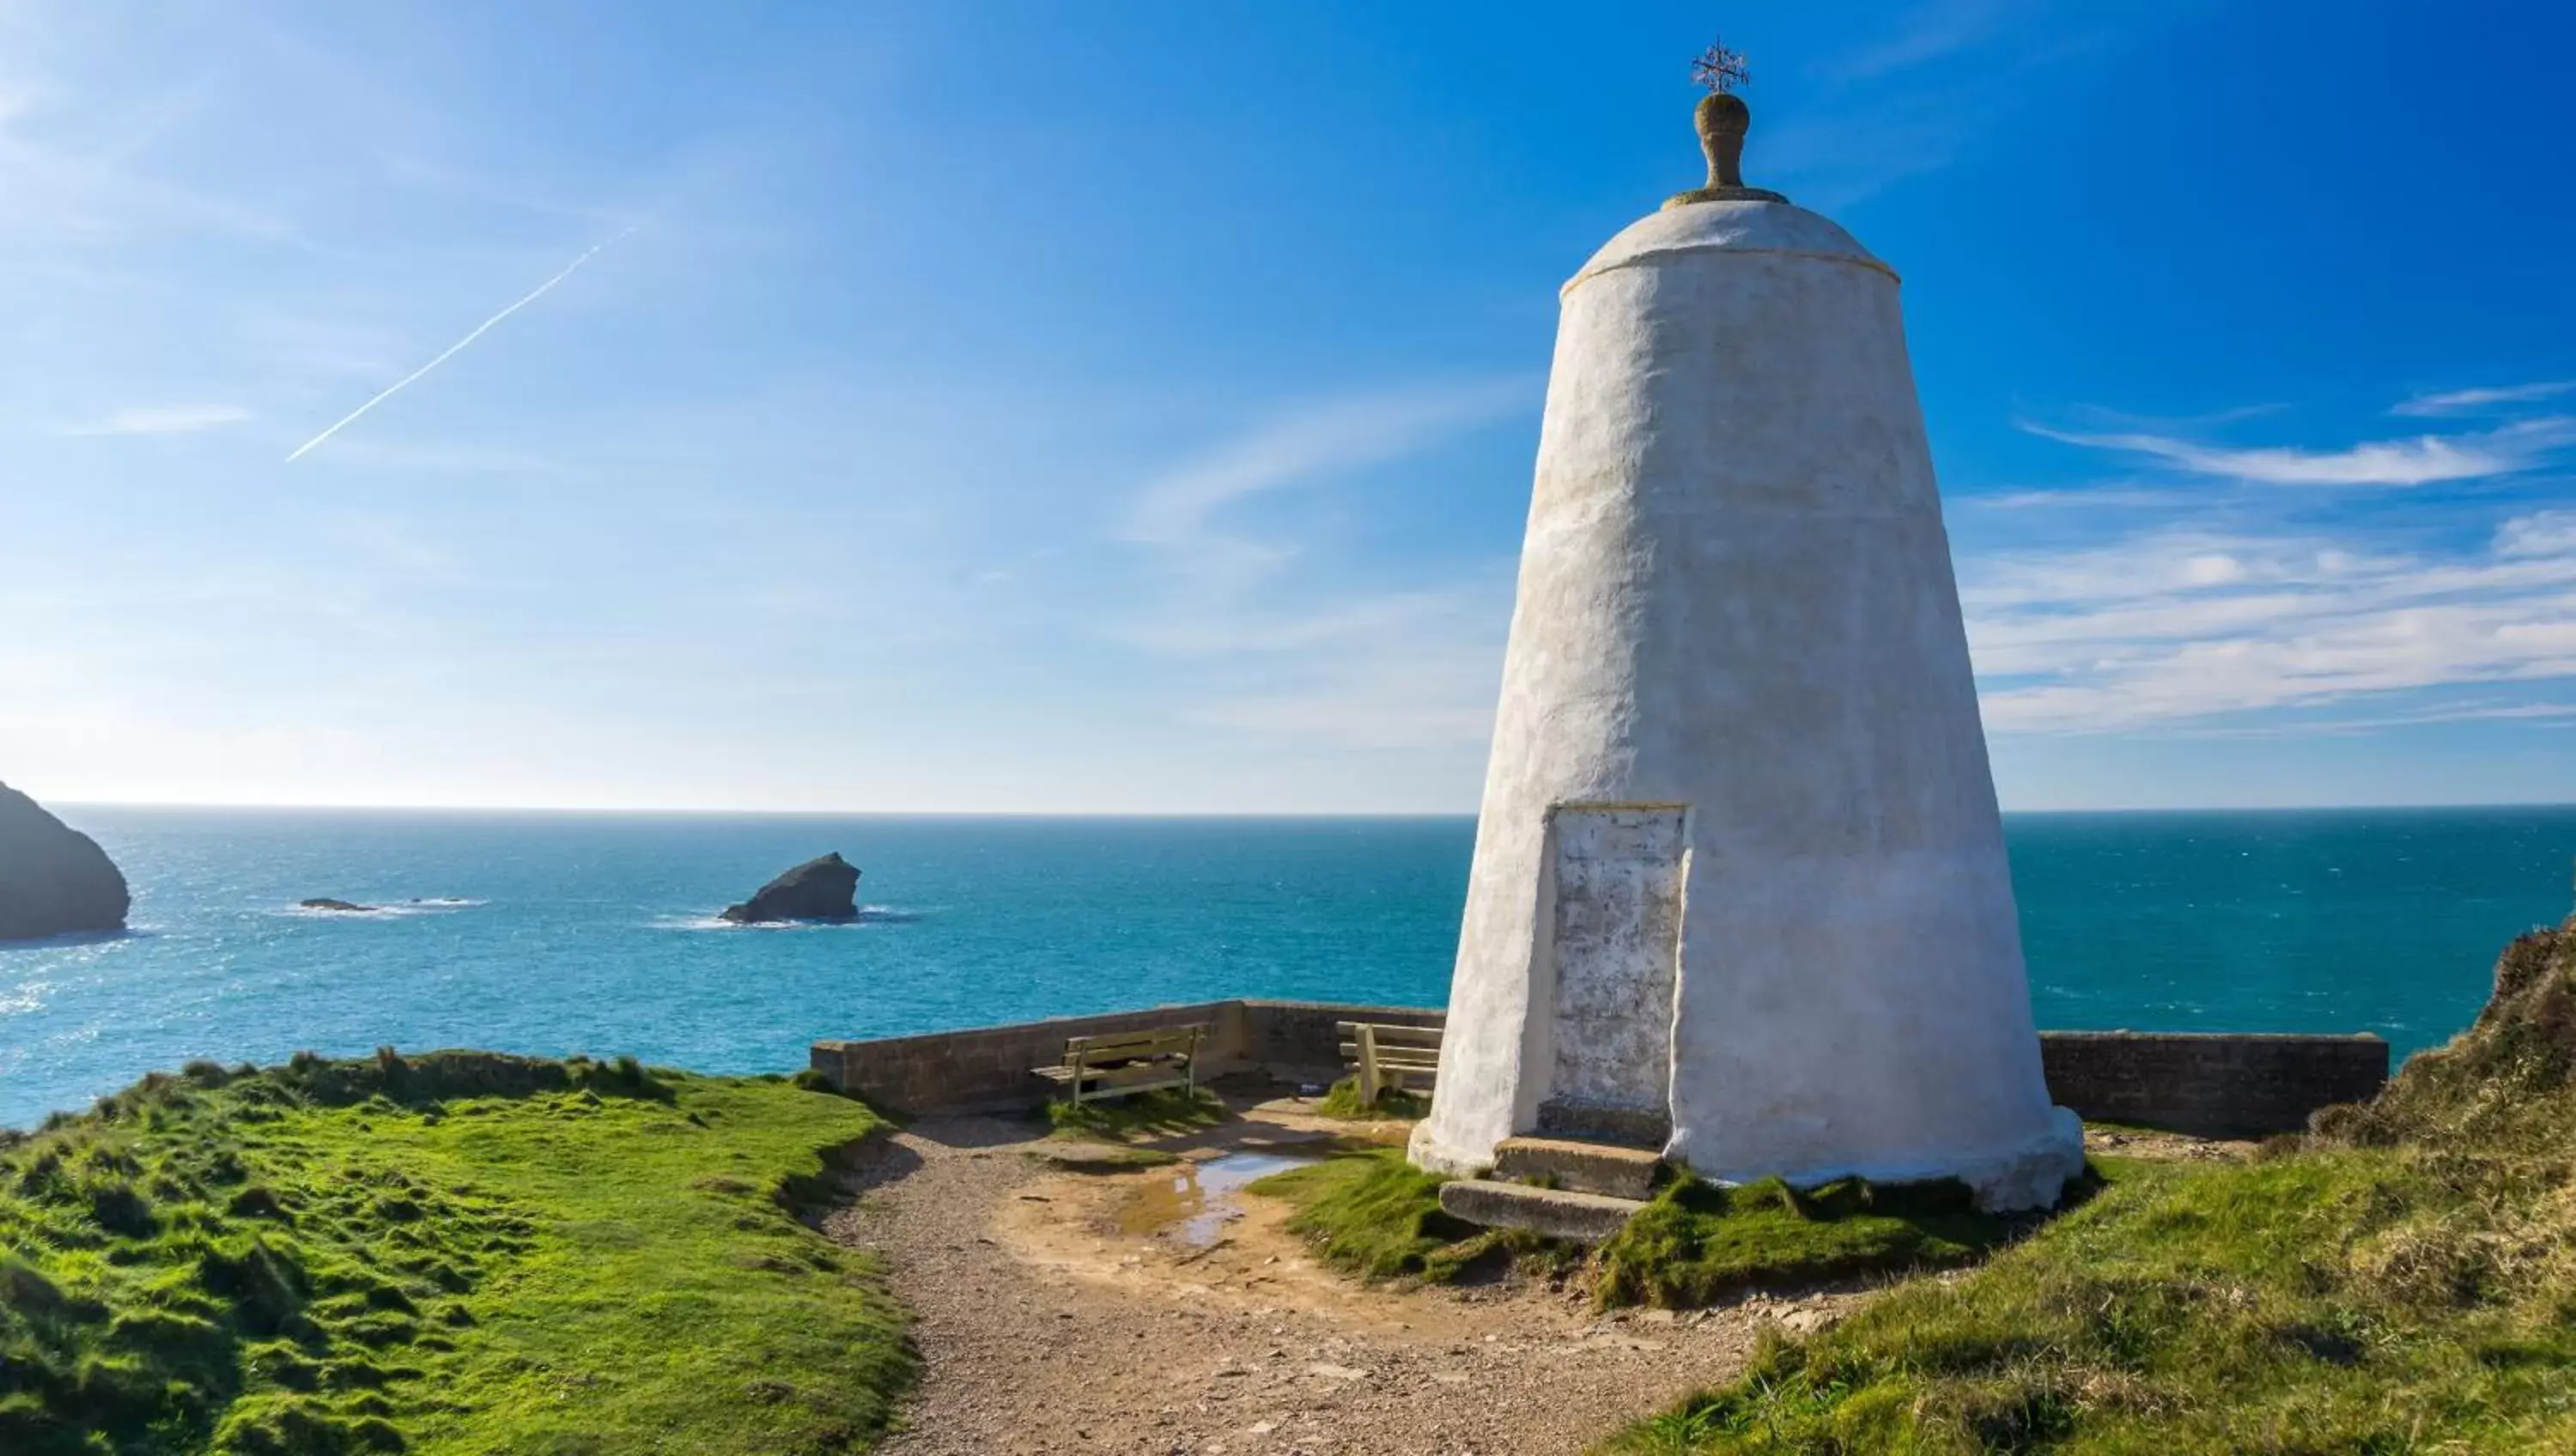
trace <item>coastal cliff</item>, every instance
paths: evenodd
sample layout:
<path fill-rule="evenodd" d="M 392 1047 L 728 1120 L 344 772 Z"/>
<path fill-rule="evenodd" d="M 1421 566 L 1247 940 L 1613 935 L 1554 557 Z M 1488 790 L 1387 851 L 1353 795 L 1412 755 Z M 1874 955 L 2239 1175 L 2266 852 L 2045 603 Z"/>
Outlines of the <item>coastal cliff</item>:
<path fill-rule="evenodd" d="M 0 941 L 86 933 L 106 933 L 123 930 L 131 896 L 122 873 L 95 841 L 62 823 L 25 794 L 0 783 Z"/>

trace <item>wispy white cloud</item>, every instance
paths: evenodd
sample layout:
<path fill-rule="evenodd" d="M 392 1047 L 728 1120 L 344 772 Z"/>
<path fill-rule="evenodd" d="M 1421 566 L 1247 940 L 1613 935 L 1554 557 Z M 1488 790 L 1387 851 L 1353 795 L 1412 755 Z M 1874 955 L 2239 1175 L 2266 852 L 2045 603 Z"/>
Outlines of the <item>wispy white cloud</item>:
<path fill-rule="evenodd" d="M 2497 554 L 2507 557 L 2528 557 L 2562 555 L 2576 556 L 2576 510 L 2549 510 L 2511 519 L 2499 528 L 2494 543 Z"/>
<path fill-rule="evenodd" d="M 2289 447 L 2240 448 L 2209 445 L 2173 436 L 2146 432 L 2092 433 L 2060 430 L 2025 421 L 2021 427 L 2034 434 L 2071 444 L 2144 457 L 2193 474 L 2274 485 L 2411 487 L 2430 483 L 2477 479 L 2525 471 L 2576 439 L 2576 417 L 2549 416 L 2473 433 L 2360 443 L 2340 449 L 2312 450 Z"/>
<path fill-rule="evenodd" d="M 113 106 L 81 105 L 79 87 L 34 71 L 27 52 L 37 48 L 25 28 L 1 34 L 0 71 L 0 193 L 11 201 L 0 213 L 0 239 L 46 239 L 86 246 L 157 232 L 219 236 L 263 242 L 292 242 L 297 235 L 291 223 L 254 204 L 161 174 L 152 165 L 152 151 L 164 137 L 189 125 L 202 108 L 203 96 L 185 87 L 131 92 Z"/>
<path fill-rule="evenodd" d="M 1512 378 L 1417 386 L 1331 401 L 1272 421 L 1153 480 L 1130 501 L 1121 534 L 1132 542 L 1175 542 L 1200 535 L 1216 511 L 1248 497 L 1319 481 L 1339 472 L 1407 456 L 1458 433 L 1536 404 L 1539 388 L 1535 380 Z"/>
<path fill-rule="evenodd" d="M 1420 455 L 1538 403 L 1537 381 L 1510 379 L 1435 383 L 1336 400 L 1270 420 L 1148 482 L 1132 497 L 1115 530 L 1121 540 L 1150 554 L 1152 602 L 1112 633 L 1133 647 L 1189 666 L 1197 681 L 1183 715 L 1193 722 L 1339 748 L 1477 751 L 1488 731 L 1509 603 L 1509 562 L 1481 562 L 1444 581 L 1354 584 L 1345 563 L 1318 559 L 1309 542 L 1226 519 L 1228 510 L 1264 493 L 1329 487 L 1358 470 Z"/>
<path fill-rule="evenodd" d="M 1851 47 L 1805 68 L 1819 81 L 1820 106 L 1783 108 L 1760 126 L 1749 163 L 1757 181 L 1788 187 L 1798 202 L 1830 211 L 1847 208 L 1901 180 L 1942 170 L 2012 115 L 2034 88 L 2024 83 L 2035 73 L 2057 69 L 2107 48 L 2122 29 L 2137 30 L 2142 13 L 2107 16 L 2110 7 L 2045 6 L 2038 0 L 1921 0 L 1882 31 L 1858 36 Z"/>
<path fill-rule="evenodd" d="M 1846 81 L 1870 80 L 1941 61 L 1992 41 L 2009 21 L 2032 8 L 2031 0 L 1925 0 L 1902 17 L 1894 30 L 1821 63 L 1818 69 L 1827 79 Z"/>
<path fill-rule="evenodd" d="M 2096 486 L 2083 488 L 2010 490 L 1958 497 L 1960 504 L 1982 509 L 2007 511 L 2040 510 L 2062 507 L 2107 508 L 2165 508 L 2190 498 L 2188 491 L 2161 488 Z"/>
<path fill-rule="evenodd" d="M 2557 380 L 2502 387 L 2473 388 L 2442 392 L 2420 393 L 2392 407 L 2390 413 L 2400 416 L 2420 417 L 2471 414 L 2506 406 L 2534 403 L 2576 392 L 2576 380 Z"/>
<path fill-rule="evenodd" d="M 2317 533 L 2227 534 L 2158 529 L 2072 552 L 2007 554 L 1962 562 L 1963 592 L 1990 725 L 1999 731 L 2098 732 L 2169 726 L 2282 709 L 2316 709 L 2464 685 L 2576 681 L 2576 553 L 2556 548 L 2576 532 L 2576 512 L 2531 513 L 2503 523 L 2486 550 L 2457 554 L 2384 550 Z"/>
<path fill-rule="evenodd" d="M 251 419 L 251 412 L 237 405 L 210 403 L 183 403 L 121 408 L 99 418 L 65 427 L 64 433 L 81 436 L 182 434 L 211 430 Z"/>
<path fill-rule="evenodd" d="M 2502 702 L 2491 700 L 2472 700 L 2377 716 L 2358 716 L 2337 710 L 2284 712 L 2265 721 L 2194 725 L 2170 730 L 2169 736 L 2189 738 L 2254 739 L 2344 737 L 2448 723 L 2520 723 L 2553 728 L 2576 728 L 2576 704 Z"/>

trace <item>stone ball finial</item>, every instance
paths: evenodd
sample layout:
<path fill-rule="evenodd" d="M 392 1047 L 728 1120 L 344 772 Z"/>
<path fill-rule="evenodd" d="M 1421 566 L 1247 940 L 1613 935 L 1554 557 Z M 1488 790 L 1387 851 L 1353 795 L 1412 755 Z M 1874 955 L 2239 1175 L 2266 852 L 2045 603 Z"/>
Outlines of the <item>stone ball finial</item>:
<path fill-rule="evenodd" d="M 1697 69 L 1711 90 L 1696 107 L 1695 123 L 1708 166 L 1706 185 L 1671 196 L 1663 205 L 1668 208 L 1713 201 L 1787 201 L 1782 193 L 1746 186 L 1741 173 L 1742 150 L 1750 122 L 1749 108 L 1741 96 L 1726 88 L 1745 79 L 1740 57 L 1713 47 L 1712 54 L 1725 55 L 1728 65 L 1715 66 L 1704 56 Z"/>

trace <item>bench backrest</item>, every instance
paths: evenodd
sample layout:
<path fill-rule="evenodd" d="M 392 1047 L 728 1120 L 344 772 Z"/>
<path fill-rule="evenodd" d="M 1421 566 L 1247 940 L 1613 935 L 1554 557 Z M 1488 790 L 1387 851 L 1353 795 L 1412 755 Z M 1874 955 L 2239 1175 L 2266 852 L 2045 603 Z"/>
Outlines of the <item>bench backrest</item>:
<path fill-rule="evenodd" d="M 1436 1048 L 1442 1044 L 1443 1027 L 1345 1021 L 1336 1023 L 1337 1032 L 1346 1040 L 1355 1040 L 1359 1027 L 1368 1026 L 1376 1043 L 1382 1046 L 1426 1046 Z"/>
<path fill-rule="evenodd" d="M 1421 1069 L 1435 1065 L 1442 1040 L 1442 1028 L 1355 1022 L 1341 1022 L 1336 1025 L 1343 1039 L 1339 1049 L 1343 1060 L 1355 1064 L 1363 1058 L 1364 1050 L 1385 1065 Z"/>
<path fill-rule="evenodd" d="M 1067 1038 L 1064 1056 L 1067 1064 L 1127 1058 L 1138 1059 L 1178 1055 L 1192 1056 L 1204 1027 L 1197 1025 L 1190 1026 Z"/>

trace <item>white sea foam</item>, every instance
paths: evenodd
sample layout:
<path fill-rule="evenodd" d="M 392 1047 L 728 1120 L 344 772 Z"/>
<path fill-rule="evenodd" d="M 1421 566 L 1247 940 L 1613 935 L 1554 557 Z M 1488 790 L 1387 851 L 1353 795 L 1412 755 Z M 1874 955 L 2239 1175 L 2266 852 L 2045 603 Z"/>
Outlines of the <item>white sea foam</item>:
<path fill-rule="evenodd" d="M 867 905 L 858 907 L 854 919 L 834 921 L 778 921 L 745 923 L 730 921 L 716 915 L 659 917 L 652 922 L 655 928 L 676 930 L 781 932 L 804 931 L 840 931 L 869 928 L 874 926 L 912 924 L 921 918 L 920 913 L 886 906 Z"/>
<path fill-rule="evenodd" d="M 486 905 L 488 901 L 459 897 L 421 897 L 383 903 L 357 902 L 365 908 L 347 910 L 297 904 L 280 907 L 272 912 L 290 918 L 334 920 L 380 920 L 439 914 Z"/>

